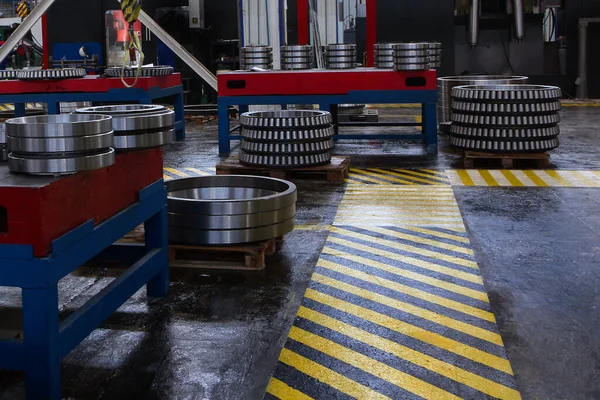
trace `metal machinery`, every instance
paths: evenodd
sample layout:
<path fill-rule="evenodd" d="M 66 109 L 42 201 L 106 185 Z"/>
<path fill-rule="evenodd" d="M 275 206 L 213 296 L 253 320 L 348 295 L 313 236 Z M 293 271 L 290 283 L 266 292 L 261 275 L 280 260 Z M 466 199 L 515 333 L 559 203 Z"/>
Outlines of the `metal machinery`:
<path fill-rule="evenodd" d="M 223 175 L 181 179 L 167 182 L 168 193 L 169 238 L 172 243 L 192 245 L 216 245 L 249 243 L 281 237 L 293 230 L 296 207 L 296 186 L 289 182 L 278 179 L 254 176 Z"/>

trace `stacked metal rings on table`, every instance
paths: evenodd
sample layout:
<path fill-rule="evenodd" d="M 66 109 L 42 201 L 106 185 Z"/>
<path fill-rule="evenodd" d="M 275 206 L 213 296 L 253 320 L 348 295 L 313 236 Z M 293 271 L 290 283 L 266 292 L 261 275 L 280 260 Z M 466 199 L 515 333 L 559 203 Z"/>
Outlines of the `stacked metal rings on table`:
<path fill-rule="evenodd" d="M 429 46 L 428 53 L 429 64 L 430 68 L 435 69 L 441 67 L 442 55 L 442 44 L 439 42 L 426 42 Z"/>
<path fill-rule="evenodd" d="M 144 77 L 159 76 L 164 76 L 173 74 L 174 68 L 170 66 L 143 66 L 138 73 L 138 67 L 127 67 L 123 69 L 122 67 L 110 67 L 105 69 L 105 75 L 109 77 L 125 77 L 134 78 L 138 76 Z"/>
<path fill-rule="evenodd" d="M 428 70 L 430 67 L 430 61 L 429 56 L 430 44 L 422 42 L 421 43 L 413 42 L 406 43 L 392 43 L 394 68 L 397 71 L 419 71 Z"/>
<path fill-rule="evenodd" d="M 11 70 L 0 70 L 0 79 L 17 79 L 17 75 L 19 70 L 13 70 L 15 69 Z"/>
<path fill-rule="evenodd" d="M 314 60 L 312 46 L 308 45 L 290 45 L 290 46 L 281 46 L 281 57 L 282 59 L 281 70 L 304 70 L 313 68 L 313 58 Z"/>
<path fill-rule="evenodd" d="M 379 43 L 374 45 L 374 64 L 375 68 L 384 69 L 394 69 L 394 50 L 393 43 Z"/>
<path fill-rule="evenodd" d="M 86 71 L 82 68 L 67 68 L 63 69 L 23 69 L 17 71 L 17 78 L 23 80 L 37 80 L 60 79 L 66 79 L 81 78 L 86 76 Z"/>
<path fill-rule="evenodd" d="M 113 134 L 111 117 L 103 115 L 86 115 L 62 114 L 14 118 L 6 121 L 6 133 L 8 152 L 8 166 L 11 171 L 39 175 L 45 175 L 66 174 L 107 167 L 114 163 Z"/>
<path fill-rule="evenodd" d="M 6 162 L 8 158 L 7 159 L 8 153 L 7 154 L 6 136 L 5 132 L 6 130 L 6 126 L 4 123 L 0 123 L 0 162 Z"/>
<path fill-rule="evenodd" d="M 558 136 L 560 132 L 558 124 L 560 120 L 559 112 L 561 108 L 560 98 L 562 94 L 560 88 L 552 86 L 524 85 L 495 85 L 481 86 L 459 86 L 452 89 L 452 124 L 450 130 L 450 144 L 461 149 L 497 153 L 507 152 L 514 153 L 528 153 L 549 151 L 559 146 Z"/>
<path fill-rule="evenodd" d="M 241 53 L 240 66 L 242 70 L 251 70 L 254 68 L 269 70 L 273 69 L 273 48 L 270 46 L 249 46 L 241 48 Z"/>
<path fill-rule="evenodd" d="M 175 121 L 174 112 L 161 105 L 153 105 L 131 104 L 129 105 L 122 105 L 102 106 L 83 108 L 76 111 L 77 114 L 99 114 L 111 116 L 114 132 L 114 148 L 117 150 L 126 150 L 145 149 L 159 147 L 175 141 Z"/>
<path fill-rule="evenodd" d="M 297 198 L 296 187 L 293 183 L 278 179 L 254 176 L 220 175 L 180 179 L 167 182 L 168 196 L 168 220 L 169 238 L 171 243 L 190 245 L 222 245 L 248 243 L 281 237 L 293 230 Z"/>
<path fill-rule="evenodd" d="M 242 140 L 239 161 L 244 164 L 274 168 L 290 168 L 323 165 L 331 162 L 331 150 L 334 146 L 333 137 L 335 133 L 332 123 L 332 115 L 328 112 L 313 110 L 286 110 L 282 111 L 254 112 L 243 113 L 240 119 Z"/>
<path fill-rule="evenodd" d="M 437 106 L 438 116 L 438 122 L 443 130 L 447 131 L 451 124 L 451 92 L 453 88 L 457 86 L 480 85 L 495 85 L 518 84 L 524 84 L 528 83 L 528 77 L 524 76 L 487 75 L 476 75 L 466 76 L 456 76 L 442 77 L 437 79 L 437 86 L 438 102 Z"/>
<path fill-rule="evenodd" d="M 326 63 L 327 69 L 351 69 L 356 68 L 357 64 L 356 44 L 329 44 L 326 48 Z"/>

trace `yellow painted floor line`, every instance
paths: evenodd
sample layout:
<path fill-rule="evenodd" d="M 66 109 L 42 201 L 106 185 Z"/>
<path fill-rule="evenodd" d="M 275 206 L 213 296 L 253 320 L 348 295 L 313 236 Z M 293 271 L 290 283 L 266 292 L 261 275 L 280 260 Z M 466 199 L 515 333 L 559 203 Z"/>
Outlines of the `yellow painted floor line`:
<path fill-rule="evenodd" d="M 466 170 L 457 170 L 457 172 L 462 181 L 465 186 L 476 186 Z"/>
<path fill-rule="evenodd" d="M 501 172 L 504 176 L 509 182 L 512 186 L 519 187 L 523 186 L 523 183 L 516 177 L 512 171 L 508 170 L 501 170 Z"/>
<path fill-rule="evenodd" d="M 400 170 L 390 171 L 377 168 L 371 168 L 367 170 L 379 173 L 383 175 L 387 175 L 400 178 L 405 178 L 400 181 L 407 184 L 412 185 L 417 184 L 414 182 L 419 182 L 428 184 L 433 185 L 448 186 L 443 182 L 437 181 L 433 176 L 429 180 L 422 177 L 412 175 L 408 171 Z M 413 181 L 407 181 L 406 179 L 409 179 Z"/>
<path fill-rule="evenodd" d="M 165 167 L 164 170 L 174 175 L 176 175 L 180 177 L 189 177 L 191 176 L 187 174 L 174 168 Z"/>
<path fill-rule="evenodd" d="M 361 169 L 355 168 L 351 168 L 350 172 L 351 176 L 358 177 L 356 178 L 362 179 L 361 176 L 368 176 L 376 179 L 381 181 L 381 183 L 389 183 L 393 182 L 405 184 L 413 186 L 414 182 L 396 178 L 390 175 L 386 175 L 384 170 L 384 174 L 374 172 L 370 170 Z M 358 174 L 353 176 L 353 173 Z"/>
<path fill-rule="evenodd" d="M 323 268 L 356 278 L 366 282 L 402 293 L 415 298 L 475 317 L 488 322 L 497 322 L 493 313 L 452 300 L 448 298 L 383 278 L 365 273 L 355 269 L 346 267 L 340 264 L 325 260 L 320 260 L 317 265 Z M 439 314 L 431 312 L 420 307 L 412 306 L 414 308 L 408 307 L 402 307 L 403 311 L 411 309 L 413 314 L 425 319 L 429 319 L 434 322 L 440 321 Z M 347 284 L 340 287 L 338 282 L 331 278 L 324 280 L 325 276 L 315 273 L 314 278 L 321 279 L 319 283 L 328 284 L 324 282 L 333 283 L 333 286 L 338 288 L 345 287 L 344 291 L 356 294 L 360 293 L 354 291 L 357 287 Z"/>
<path fill-rule="evenodd" d="M 447 181 L 447 177 L 442 174 L 429 174 L 422 172 L 417 171 L 408 169 L 396 169 L 392 170 L 381 170 L 387 172 L 394 174 L 397 173 L 405 175 L 409 175 L 424 178 L 428 178 L 434 180 L 439 181 L 440 184 L 444 184 L 445 181 Z"/>
<path fill-rule="evenodd" d="M 275 378 L 272 378 L 269 383 L 267 389 L 267 393 L 272 395 L 279 399 L 286 400 L 313 400 L 313 398 L 299 391 L 294 389 L 286 384 Z"/>
<path fill-rule="evenodd" d="M 191 172 L 200 176 L 209 176 L 213 175 L 209 173 L 195 168 L 188 167 L 184 169 L 188 170 L 187 171 Z"/>

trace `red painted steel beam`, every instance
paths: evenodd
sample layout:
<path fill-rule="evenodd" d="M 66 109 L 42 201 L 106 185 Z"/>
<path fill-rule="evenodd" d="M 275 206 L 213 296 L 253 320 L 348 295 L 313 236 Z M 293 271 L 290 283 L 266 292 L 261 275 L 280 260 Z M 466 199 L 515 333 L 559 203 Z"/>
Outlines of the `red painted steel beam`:
<path fill-rule="evenodd" d="M 372 67 L 374 66 L 374 46 L 377 42 L 377 13 L 376 0 L 366 0 L 366 40 L 367 66 Z"/>
<path fill-rule="evenodd" d="M 43 58 L 43 69 L 50 69 L 49 60 L 50 57 L 49 53 L 50 49 L 48 37 L 47 18 L 46 14 L 44 14 L 41 19 L 42 27 L 42 36 Z"/>
<path fill-rule="evenodd" d="M 306 45 L 310 43 L 309 34 L 309 13 L 308 0 L 297 0 L 297 14 L 298 36 L 298 45 Z"/>

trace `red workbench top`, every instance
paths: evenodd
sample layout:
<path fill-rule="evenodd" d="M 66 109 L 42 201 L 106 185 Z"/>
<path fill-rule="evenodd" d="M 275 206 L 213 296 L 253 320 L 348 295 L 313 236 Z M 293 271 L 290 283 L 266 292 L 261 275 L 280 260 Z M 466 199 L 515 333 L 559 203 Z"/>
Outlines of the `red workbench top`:
<path fill-rule="evenodd" d="M 346 70 L 324 70 L 272 71 L 257 72 L 245 71 L 237 71 L 218 74 L 218 95 L 223 96 L 286 95 L 324 95 L 347 94 L 352 91 L 360 91 L 437 90 L 437 75 L 435 70 L 409 72 L 370 68 L 358 68 Z"/>
<path fill-rule="evenodd" d="M 47 255 L 51 250 L 52 241 L 90 220 L 94 220 L 96 224 L 108 219 L 120 211 L 137 202 L 139 191 L 161 179 L 163 175 L 162 149 L 154 149 L 117 154 L 114 166 L 61 177 L 39 177 L 10 173 L 5 165 L 0 167 L 0 223 L 5 213 L 8 226 L 6 232 L 2 232 L 4 223 L 0 224 L 0 244 L 14 244 L 33 245 L 34 255 L 40 257 Z"/>
<path fill-rule="evenodd" d="M 46 80 L 34 80 L 30 81 L 18 80 L 6 80 L 0 81 L 0 94 L 48 93 L 73 92 L 83 92 L 87 93 L 91 92 L 102 93 L 115 89 L 126 89 L 120 78 L 110 78 L 95 76 L 85 76 L 87 77 L 76 79 Z M 181 85 L 181 74 L 177 73 L 166 76 L 150 77 L 140 77 L 134 88 L 146 90 L 157 87 L 162 88 L 167 88 Z M 133 83 L 134 78 L 126 78 L 126 82 L 130 84 Z"/>

